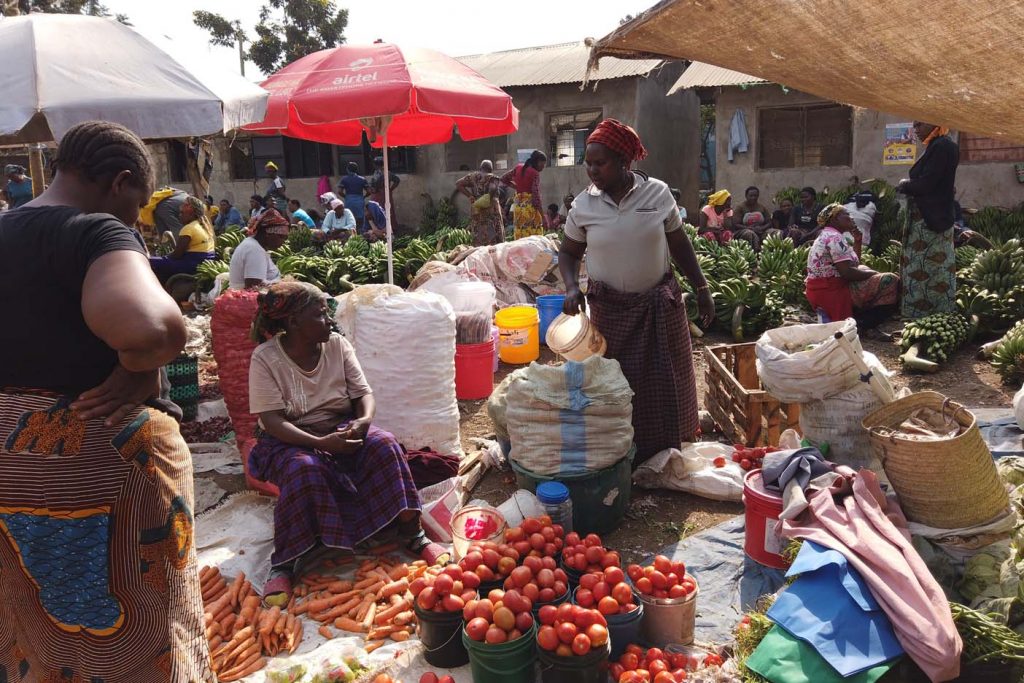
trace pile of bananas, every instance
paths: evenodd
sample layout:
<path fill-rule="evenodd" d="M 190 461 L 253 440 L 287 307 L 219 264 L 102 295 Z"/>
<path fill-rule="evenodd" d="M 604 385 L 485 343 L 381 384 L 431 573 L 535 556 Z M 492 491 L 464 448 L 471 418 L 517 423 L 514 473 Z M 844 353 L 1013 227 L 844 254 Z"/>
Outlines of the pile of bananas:
<path fill-rule="evenodd" d="M 246 238 L 245 232 L 241 229 L 236 227 L 229 227 L 222 233 L 215 238 L 215 251 L 219 259 L 229 262 L 232 251 Z"/>
<path fill-rule="evenodd" d="M 784 303 L 779 293 L 749 278 L 736 278 L 719 282 L 712 292 L 716 313 L 716 323 L 721 329 L 731 332 L 736 341 L 759 335 L 768 329 L 780 326 L 783 320 Z"/>
<path fill-rule="evenodd" d="M 1000 339 L 994 343 L 991 359 L 992 364 L 1005 382 L 1018 382 L 1024 379 L 1024 320 L 1020 320 Z"/>
<path fill-rule="evenodd" d="M 973 335 L 973 327 L 971 321 L 959 314 L 939 313 L 906 323 L 902 333 L 900 343 L 903 354 L 900 358 L 904 365 L 910 369 L 931 372 L 938 370 L 938 363 L 944 362 Z"/>
<path fill-rule="evenodd" d="M 969 217 L 969 225 L 970 229 L 981 234 L 997 245 L 1018 238 L 1024 234 L 1024 205 L 1009 211 L 998 207 L 985 207 Z"/>
<path fill-rule="evenodd" d="M 979 253 L 973 262 L 959 273 L 962 286 L 958 287 L 957 302 L 961 314 L 978 316 L 981 330 L 987 333 L 1002 333 L 1024 317 L 1024 249 L 1019 240 L 1014 238 L 993 249 Z"/>
<path fill-rule="evenodd" d="M 799 304 L 804 302 L 804 284 L 809 246 L 796 247 L 790 238 L 782 239 L 772 236 L 764 240 L 757 268 L 758 281 L 779 295 L 785 304 Z"/>
<path fill-rule="evenodd" d="M 229 270 L 229 262 L 222 259 L 202 261 L 198 266 L 196 272 L 196 283 L 197 291 L 208 292 L 213 286 L 216 277 L 222 273 L 227 273 Z"/>
<path fill-rule="evenodd" d="M 898 242 L 894 242 L 889 243 L 880 255 L 876 255 L 866 250 L 863 253 L 861 261 L 865 266 L 880 273 L 890 272 L 891 273 L 900 273 L 900 266 L 902 254 L 902 245 Z"/>

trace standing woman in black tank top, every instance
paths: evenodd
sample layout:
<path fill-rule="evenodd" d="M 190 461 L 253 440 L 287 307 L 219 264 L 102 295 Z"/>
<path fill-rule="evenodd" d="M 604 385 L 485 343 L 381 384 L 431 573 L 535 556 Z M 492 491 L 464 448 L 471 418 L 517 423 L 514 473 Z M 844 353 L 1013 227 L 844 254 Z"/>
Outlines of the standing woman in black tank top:
<path fill-rule="evenodd" d="M 54 181 L 40 197 L 0 217 L 0 306 L 10 322 L 0 327 L 0 571 L 0 680 L 211 681 L 193 537 L 193 491 L 189 452 L 169 411 L 158 399 L 158 370 L 180 353 L 185 341 L 184 323 L 175 304 L 160 286 L 130 228 L 154 188 L 151 158 L 141 140 L 123 126 L 92 121 L 71 128 L 61 140 L 54 162 Z"/>

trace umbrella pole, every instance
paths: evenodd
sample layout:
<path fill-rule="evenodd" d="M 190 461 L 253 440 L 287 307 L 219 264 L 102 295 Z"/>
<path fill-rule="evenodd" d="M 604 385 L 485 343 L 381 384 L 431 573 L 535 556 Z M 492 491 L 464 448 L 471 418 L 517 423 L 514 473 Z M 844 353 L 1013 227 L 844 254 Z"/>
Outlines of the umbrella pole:
<path fill-rule="evenodd" d="M 393 227 L 391 221 L 391 207 L 390 184 L 389 161 L 387 137 L 387 128 L 385 128 L 383 134 L 382 146 L 383 156 L 383 178 L 385 197 L 385 216 L 387 247 L 388 275 L 388 285 L 394 285 L 393 270 Z"/>

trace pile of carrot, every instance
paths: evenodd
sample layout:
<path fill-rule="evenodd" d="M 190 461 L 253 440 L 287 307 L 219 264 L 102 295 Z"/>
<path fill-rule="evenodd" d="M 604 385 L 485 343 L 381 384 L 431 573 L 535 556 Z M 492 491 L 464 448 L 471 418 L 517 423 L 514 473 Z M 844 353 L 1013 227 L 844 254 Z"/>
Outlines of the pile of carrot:
<path fill-rule="evenodd" d="M 214 567 L 204 567 L 199 574 L 204 604 L 204 627 L 209 646 L 212 667 L 221 682 L 236 681 L 263 668 L 266 664 L 264 656 L 275 656 L 281 652 L 295 652 L 302 639 L 302 623 L 297 617 L 278 608 L 263 609 L 261 599 L 243 573 L 230 582 Z"/>
<path fill-rule="evenodd" d="M 394 557 L 378 556 L 362 562 L 355 572 L 354 580 L 339 580 L 335 577 L 316 574 L 306 574 L 296 589 L 290 609 L 293 614 L 307 614 L 311 619 L 323 623 L 317 631 L 328 640 L 336 635 L 332 628 L 354 634 L 364 634 L 366 651 L 370 652 L 382 646 L 386 639 L 401 642 L 408 640 L 415 631 L 415 617 L 412 594 L 408 591 L 410 583 L 426 571 L 427 565 L 422 561 L 406 563 Z"/>

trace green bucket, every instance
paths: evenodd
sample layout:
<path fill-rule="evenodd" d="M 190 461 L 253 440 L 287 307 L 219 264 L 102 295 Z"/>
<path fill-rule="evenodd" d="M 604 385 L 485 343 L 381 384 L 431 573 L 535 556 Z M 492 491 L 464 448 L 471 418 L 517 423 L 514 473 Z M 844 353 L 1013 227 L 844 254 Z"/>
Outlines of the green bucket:
<path fill-rule="evenodd" d="M 488 644 L 470 639 L 463 627 L 462 632 L 463 644 L 468 652 L 473 681 L 480 683 L 535 683 L 536 637 L 536 624 L 526 634 L 514 641 L 498 644 Z"/>
<path fill-rule="evenodd" d="M 558 481 L 569 489 L 573 512 L 573 530 L 582 535 L 589 533 L 605 533 L 614 529 L 620 524 L 628 508 L 631 496 L 632 462 L 636 452 L 635 446 L 619 462 L 607 468 L 581 474 L 548 476 L 535 473 L 518 465 L 514 459 L 509 460 L 516 477 L 518 487 L 534 492 L 538 484 L 548 481 Z"/>
<path fill-rule="evenodd" d="M 543 683 L 606 683 L 609 679 L 609 644 L 602 648 L 595 648 L 585 655 L 564 657 L 540 648 L 538 656 L 542 679 Z"/>

